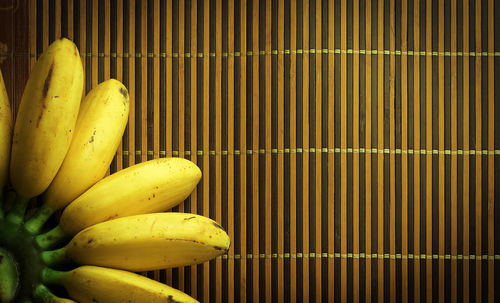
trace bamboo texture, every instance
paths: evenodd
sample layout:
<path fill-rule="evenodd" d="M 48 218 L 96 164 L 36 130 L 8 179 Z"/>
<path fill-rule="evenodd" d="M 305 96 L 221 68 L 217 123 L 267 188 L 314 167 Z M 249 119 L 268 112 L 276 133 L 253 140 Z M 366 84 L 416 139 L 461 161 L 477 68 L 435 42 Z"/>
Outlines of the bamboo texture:
<path fill-rule="evenodd" d="M 85 71 L 85 92 L 108 78 L 118 78 L 128 87 L 130 95 L 130 118 L 123 140 L 108 173 L 157 157 L 186 157 L 201 167 L 204 176 L 194 193 L 174 211 L 194 212 L 213 218 L 227 230 L 233 244 L 226 255 L 202 265 L 141 273 L 188 293 L 203 302 L 460 302 L 475 301 L 494 302 L 500 295 L 500 221 L 500 179 L 494 172 L 500 170 L 500 106 L 495 88 L 500 87 L 500 5 L 492 0 L 278 0 L 209 0 L 146 0 L 31 0 L 27 2 L 28 49 L 10 53 L 14 59 L 24 57 L 30 65 L 53 40 L 63 36 L 72 39 L 79 48 Z M 10 96 L 20 97 L 20 87 L 8 83 L 17 77 L 12 69 L 5 77 Z"/>

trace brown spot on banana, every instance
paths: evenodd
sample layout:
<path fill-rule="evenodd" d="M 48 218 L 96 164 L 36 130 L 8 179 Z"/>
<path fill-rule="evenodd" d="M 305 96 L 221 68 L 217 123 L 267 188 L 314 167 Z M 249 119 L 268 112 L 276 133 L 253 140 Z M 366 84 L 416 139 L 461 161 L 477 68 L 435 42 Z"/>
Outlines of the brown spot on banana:
<path fill-rule="evenodd" d="M 95 241 L 95 239 L 93 238 L 89 238 L 87 242 L 87 244 L 86 242 L 83 246 L 83 248 L 90 248 L 94 245 Z"/>
<path fill-rule="evenodd" d="M 53 61 L 50 67 L 46 79 L 45 77 L 44 85 L 42 91 L 42 109 L 37 121 L 36 127 L 38 128 L 43 115 L 47 106 L 47 99 L 46 99 L 51 82 L 52 74 L 54 65 Z"/>
<path fill-rule="evenodd" d="M 221 226 L 215 222 L 213 222 L 213 225 L 218 228 L 225 232 L 225 229 Z"/>
<path fill-rule="evenodd" d="M 42 92 L 42 98 L 46 98 L 51 81 L 54 64 L 53 61 L 50 67 L 46 78 L 44 84 Z"/>
<path fill-rule="evenodd" d="M 169 295 L 167 298 L 167 303 L 180 303 L 180 301 L 174 300 L 172 295 Z"/>
<path fill-rule="evenodd" d="M 89 141 L 89 143 L 93 143 L 94 141 L 94 137 L 96 134 L 96 130 L 94 130 L 92 135 Z"/>
<path fill-rule="evenodd" d="M 122 95 L 125 99 L 128 98 L 128 93 L 126 89 L 122 87 L 120 87 L 119 90 L 120 94 L 122 94 Z"/>

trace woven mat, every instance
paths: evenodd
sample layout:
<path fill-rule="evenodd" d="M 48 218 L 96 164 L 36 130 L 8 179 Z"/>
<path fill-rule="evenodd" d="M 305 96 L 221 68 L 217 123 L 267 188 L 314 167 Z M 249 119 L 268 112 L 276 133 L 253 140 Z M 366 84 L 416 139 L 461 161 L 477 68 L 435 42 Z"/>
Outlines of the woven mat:
<path fill-rule="evenodd" d="M 327 302 L 449 300 L 496 301 L 500 276 L 500 204 L 500 179 L 494 172 L 500 170 L 500 105 L 494 91 L 500 87 L 500 5 L 490 1 L 420 1 L 416 0 L 356 1 L 176 1 L 20 0 L 7 2 L 18 8 L 10 14 L 0 10 L 18 31 L 5 34 L 15 46 L 3 56 L 14 107 L 18 104 L 23 85 L 9 79 L 26 79 L 25 73 L 51 41 L 61 36 L 69 37 L 79 46 L 86 73 L 86 91 L 109 77 L 122 80 L 131 92 L 130 122 L 109 173 L 148 159 L 169 156 L 185 157 L 199 164 L 204 176 L 192 197 L 173 211 L 195 212 L 211 217 L 222 224 L 233 239 L 229 253 L 204 265 L 142 273 L 186 292 L 204 302 L 269 302 L 294 301 Z"/>

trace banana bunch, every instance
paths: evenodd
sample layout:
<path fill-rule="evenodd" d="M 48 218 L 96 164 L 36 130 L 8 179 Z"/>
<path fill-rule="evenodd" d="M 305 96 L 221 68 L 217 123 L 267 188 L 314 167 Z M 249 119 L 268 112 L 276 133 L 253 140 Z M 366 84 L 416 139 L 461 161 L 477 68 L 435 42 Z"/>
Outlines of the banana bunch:
<path fill-rule="evenodd" d="M 102 82 L 83 97 L 83 70 L 79 53 L 74 43 L 65 38 L 52 43 L 38 59 L 27 82 L 14 125 L 3 78 L 0 72 L 0 303 L 34 301 L 45 303 L 96 302 L 198 302 L 187 294 L 133 272 L 163 269 L 202 263 L 222 255 L 229 249 L 230 239 L 222 227 L 210 218 L 188 213 L 165 212 L 185 200 L 194 189 L 201 178 L 201 171 L 193 162 L 180 158 L 160 158 L 141 163 L 104 177 L 120 143 L 128 121 L 129 97 L 126 87 L 118 81 L 113 79 Z"/>

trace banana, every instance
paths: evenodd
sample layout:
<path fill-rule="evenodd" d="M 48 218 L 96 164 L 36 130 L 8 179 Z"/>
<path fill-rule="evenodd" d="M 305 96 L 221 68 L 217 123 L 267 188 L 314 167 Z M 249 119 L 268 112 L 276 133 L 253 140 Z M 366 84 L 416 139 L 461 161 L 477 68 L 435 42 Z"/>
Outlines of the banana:
<path fill-rule="evenodd" d="M 25 198 L 31 198 L 40 194 L 45 191 L 55 176 L 62 163 L 70 144 L 78 113 L 83 90 L 83 69 L 78 50 L 75 44 L 69 40 L 63 38 L 52 43 L 38 59 L 28 79 L 21 101 L 14 127 L 10 168 L 10 174 L 12 185 L 19 195 Z"/>
<path fill-rule="evenodd" d="M 178 290 L 166 285 L 137 274 L 125 271 L 107 268 L 92 266 L 82 266 L 67 272 L 61 272 L 48 269 L 44 270 L 42 279 L 47 283 L 56 284 L 64 286 L 71 297 L 75 300 L 81 303 L 93 302 L 110 303 L 126 303 L 143 302 L 153 303 L 178 302 L 199 302 L 188 295 Z"/>
<path fill-rule="evenodd" d="M 122 170 L 103 179 L 94 185 L 66 207 L 61 217 L 59 225 L 66 234 L 73 235 L 87 227 L 108 220 L 133 215 L 164 211 L 173 207 L 186 199 L 196 186 L 201 177 L 201 170 L 192 162 L 182 158 L 161 158 L 144 162 Z"/>
<path fill-rule="evenodd" d="M 42 252 L 42 259 L 50 266 L 58 265 L 71 261 L 84 265 L 95 265 L 134 271 L 143 271 L 183 266 L 201 263 L 212 259 L 224 253 L 229 249 L 230 243 L 229 237 L 222 227 L 209 218 L 189 213 L 171 213 L 144 214 L 116 219 L 94 225 L 80 232 L 64 247 L 56 250 Z"/>
<path fill-rule="evenodd" d="M 36 233 L 51 214 L 55 211 L 63 208 L 95 183 L 104 177 L 109 166 L 119 145 L 128 121 L 129 105 L 129 97 L 126 87 L 114 78 L 103 82 L 91 90 L 82 102 L 71 144 L 64 160 L 57 174 L 43 196 L 44 203 L 38 213 L 24 225 L 30 232 Z"/>
<path fill-rule="evenodd" d="M 1 71 L 0 72 L 0 200 L 2 200 L 3 190 L 4 187 L 7 183 L 8 179 L 8 175 L 10 156 L 11 146 L 12 124 L 12 115 L 9 101 L 6 89 Z"/>
<path fill-rule="evenodd" d="M 113 219 L 127 216 L 165 211 L 175 206 L 187 198 L 201 178 L 201 170 L 192 162 L 182 158 L 161 158 L 140 163 L 113 174 L 99 181 L 68 205 L 62 213 L 59 224 L 48 232 L 38 235 L 35 239 L 40 248 L 47 250 L 67 238 L 92 225 Z"/>
<path fill-rule="evenodd" d="M 52 183 L 44 194 L 44 204 L 55 210 L 63 208 L 91 186 L 104 177 L 117 149 L 128 121 L 129 105 L 129 97 L 126 87 L 121 83 L 113 78 L 102 83 L 90 91 L 82 103 L 71 145 L 60 169 Z"/>
<path fill-rule="evenodd" d="M 19 279 L 18 270 L 16 263 L 12 255 L 4 249 L 0 248 L 0 302 L 5 303 L 11 302 L 14 300 L 19 283 Z"/>

